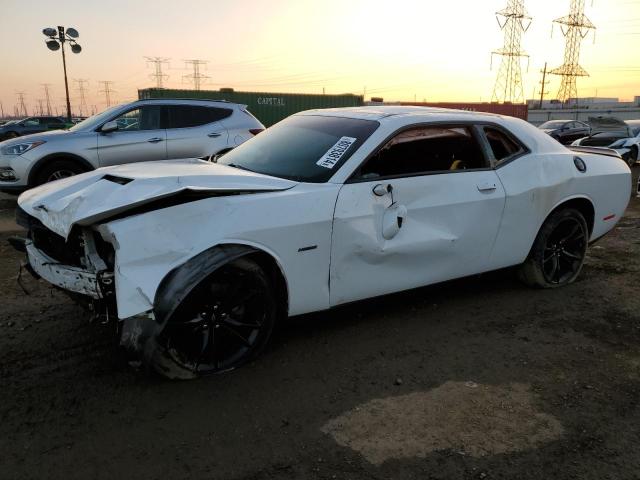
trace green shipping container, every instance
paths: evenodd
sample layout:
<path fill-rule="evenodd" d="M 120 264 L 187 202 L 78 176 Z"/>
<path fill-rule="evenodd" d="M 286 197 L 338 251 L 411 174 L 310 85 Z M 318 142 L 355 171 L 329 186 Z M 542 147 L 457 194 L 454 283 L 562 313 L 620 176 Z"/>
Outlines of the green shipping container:
<path fill-rule="evenodd" d="M 230 102 L 247 105 L 249 111 L 268 127 L 293 114 L 302 111 L 312 109 L 363 106 L 363 96 L 350 94 L 331 95 L 311 94 L 254 92 L 240 92 L 227 89 L 217 90 L 187 90 L 150 88 L 137 91 L 139 99 L 162 98 L 182 98 L 220 100 L 226 100 Z"/>

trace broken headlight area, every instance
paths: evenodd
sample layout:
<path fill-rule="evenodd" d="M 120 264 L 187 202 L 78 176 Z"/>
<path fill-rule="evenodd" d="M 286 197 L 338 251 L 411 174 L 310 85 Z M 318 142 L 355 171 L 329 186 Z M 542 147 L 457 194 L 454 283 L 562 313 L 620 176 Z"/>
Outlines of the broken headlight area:
<path fill-rule="evenodd" d="M 104 320 L 117 317 L 114 273 L 115 251 L 109 243 L 103 240 L 99 233 L 90 228 L 75 227 L 66 239 L 49 229 L 37 219 L 18 208 L 16 215 L 16 222 L 27 229 L 27 237 L 23 239 L 12 238 L 10 243 L 17 249 L 26 252 L 26 269 L 37 278 L 41 278 L 63 291 L 94 313 L 94 317 L 100 317 Z"/>

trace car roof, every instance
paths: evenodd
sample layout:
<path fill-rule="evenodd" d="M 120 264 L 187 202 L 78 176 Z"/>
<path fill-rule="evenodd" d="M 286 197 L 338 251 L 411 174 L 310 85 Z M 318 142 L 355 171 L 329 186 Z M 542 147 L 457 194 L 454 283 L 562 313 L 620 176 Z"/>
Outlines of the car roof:
<path fill-rule="evenodd" d="M 246 107 L 246 105 L 235 103 L 222 99 L 207 99 L 185 98 L 150 98 L 148 99 L 140 99 L 136 100 L 131 104 L 140 103 L 156 103 L 173 104 L 178 105 L 187 103 L 193 105 L 198 105 L 211 106 L 211 104 L 224 104 L 222 105 L 228 108 L 239 107 Z"/>
<path fill-rule="evenodd" d="M 498 119 L 506 120 L 514 118 L 491 113 L 433 107 L 409 106 L 365 106 L 363 107 L 353 107 L 310 110 L 299 113 L 295 115 L 316 115 L 329 116 L 378 121 L 382 122 L 387 121 L 391 121 L 400 117 L 409 118 L 413 118 L 417 121 L 440 121 L 444 120 L 472 122 L 479 122 L 494 121 Z"/>

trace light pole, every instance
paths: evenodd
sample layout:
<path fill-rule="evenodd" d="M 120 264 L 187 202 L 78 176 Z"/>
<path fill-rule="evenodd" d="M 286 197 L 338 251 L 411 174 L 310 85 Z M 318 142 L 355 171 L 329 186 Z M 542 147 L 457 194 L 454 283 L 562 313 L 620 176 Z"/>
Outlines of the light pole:
<path fill-rule="evenodd" d="M 73 28 L 68 28 L 66 29 L 62 26 L 58 26 L 57 29 L 53 28 L 46 28 L 41 32 L 49 38 L 45 43 L 50 50 L 55 51 L 61 48 L 62 54 L 65 86 L 67 113 L 67 121 L 71 124 L 71 110 L 68 83 L 67 76 L 65 51 L 64 47 L 65 41 L 70 43 L 72 52 L 77 54 L 81 52 L 81 46 L 74 40 L 80 36 L 77 30 Z"/>

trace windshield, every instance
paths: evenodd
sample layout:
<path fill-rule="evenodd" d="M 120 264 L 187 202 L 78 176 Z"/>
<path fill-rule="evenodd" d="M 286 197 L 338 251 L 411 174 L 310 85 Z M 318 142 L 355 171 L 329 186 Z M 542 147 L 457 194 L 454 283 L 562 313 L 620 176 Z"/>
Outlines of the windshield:
<path fill-rule="evenodd" d="M 115 111 L 121 108 L 121 106 L 114 106 L 100 113 L 90 117 L 76 124 L 69 129 L 69 131 L 88 130 L 94 129 L 102 123 L 108 120 Z"/>
<path fill-rule="evenodd" d="M 563 120 L 559 120 L 561 121 L 549 121 L 542 124 L 539 128 L 544 129 L 555 129 L 560 128 L 566 124 L 567 122 Z"/>
<path fill-rule="evenodd" d="M 318 183 L 326 182 L 378 127 L 379 123 L 375 121 L 336 117 L 314 116 L 291 116 L 228 153 L 219 159 L 218 163 L 267 175 L 299 181 Z"/>

